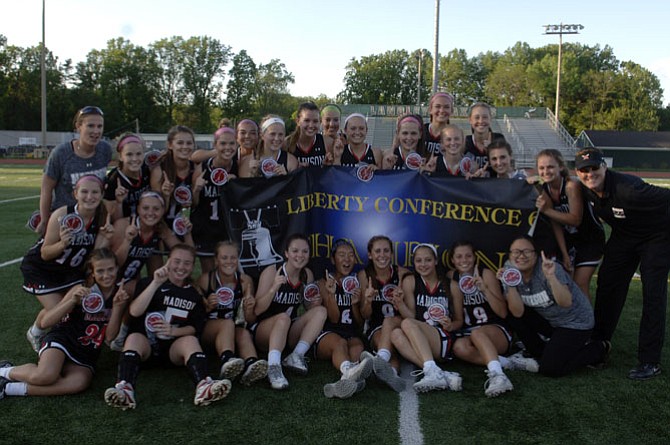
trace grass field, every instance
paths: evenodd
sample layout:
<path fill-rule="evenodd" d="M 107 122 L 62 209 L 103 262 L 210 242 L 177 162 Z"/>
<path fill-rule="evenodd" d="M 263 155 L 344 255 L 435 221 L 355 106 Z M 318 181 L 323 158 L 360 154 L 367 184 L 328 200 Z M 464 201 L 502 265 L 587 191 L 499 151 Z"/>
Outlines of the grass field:
<path fill-rule="evenodd" d="M 367 389 L 348 400 L 329 400 L 322 395 L 322 386 L 338 378 L 338 373 L 327 363 L 312 361 L 308 377 L 287 376 L 292 386 L 285 392 L 272 391 L 265 382 L 250 388 L 234 387 L 228 399 L 208 407 L 198 409 L 192 405 L 193 388 L 184 369 L 142 371 L 138 383 L 138 409 L 127 412 L 111 409 L 103 402 L 102 393 L 115 382 L 117 353 L 104 350 L 93 386 L 87 391 L 76 396 L 44 398 L 6 398 L 0 401 L 0 443 L 14 444 L 63 443 L 116 444 L 186 443 L 265 444 L 399 444 L 400 396 L 370 378 Z M 628 369 L 636 363 L 637 326 L 640 318 L 640 282 L 634 281 L 615 337 L 609 366 L 601 371 L 585 370 L 564 378 L 554 379 L 517 372 L 508 373 L 516 389 L 496 399 L 488 399 L 483 395 L 484 369 L 458 362 L 446 367 L 463 375 L 465 389 L 460 393 L 438 392 L 419 395 L 419 425 L 402 425 L 421 431 L 425 444 L 568 444 L 664 444 L 670 442 L 670 383 L 666 374 L 647 382 L 633 382 L 626 378 Z M 0 232 L 4 241 L 0 244 L 0 264 L 20 257 L 36 239 L 24 226 L 28 217 L 38 206 L 40 167 L 0 166 Z M 0 329 L 0 359 L 9 359 L 17 364 L 37 360 L 24 336 L 39 307 L 37 300 L 22 291 L 19 264 L 0 267 L 0 300 L 5 308 Z M 664 371 L 670 372 L 670 362 L 665 356 L 663 362 Z"/>

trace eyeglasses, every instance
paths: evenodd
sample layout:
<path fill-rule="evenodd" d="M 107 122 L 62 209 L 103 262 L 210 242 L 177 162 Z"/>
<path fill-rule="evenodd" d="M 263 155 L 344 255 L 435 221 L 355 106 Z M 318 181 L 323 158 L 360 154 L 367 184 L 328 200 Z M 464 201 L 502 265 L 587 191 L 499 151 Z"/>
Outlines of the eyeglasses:
<path fill-rule="evenodd" d="M 587 166 L 582 168 L 576 169 L 580 172 L 583 173 L 587 173 L 596 171 L 600 169 L 602 167 L 599 165 L 597 166 Z"/>
<path fill-rule="evenodd" d="M 96 114 L 101 116 L 105 116 L 103 112 L 99 107 L 95 106 L 87 106 L 80 109 L 77 114 L 77 119 L 83 115 Z"/>
<path fill-rule="evenodd" d="M 524 249 L 522 250 L 518 249 L 514 249 L 509 252 L 511 257 L 513 257 L 517 258 L 522 256 L 526 258 L 529 258 L 534 252 L 535 254 L 535 250 L 531 249 Z"/>

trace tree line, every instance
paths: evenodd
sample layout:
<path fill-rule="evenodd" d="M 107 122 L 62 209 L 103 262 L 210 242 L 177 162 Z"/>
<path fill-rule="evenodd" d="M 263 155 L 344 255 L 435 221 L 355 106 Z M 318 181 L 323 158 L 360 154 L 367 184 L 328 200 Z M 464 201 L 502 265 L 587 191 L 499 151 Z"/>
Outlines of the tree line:
<path fill-rule="evenodd" d="M 205 36 L 185 38 L 176 36 L 156 41 L 144 48 L 122 38 L 107 41 L 107 48 L 90 50 L 85 60 L 75 64 L 69 59 L 61 61 L 46 49 L 48 131 L 72 131 L 72 112 L 85 104 L 98 104 L 106 113 L 106 130 L 111 137 L 122 131 L 134 129 L 137 121 L 142 132 L 163 132 L 176 123 L 187 125 L 202 133 L 213 132 L 222 116 L 237 120 L 244 118 L 259 119 L 267 113 L 276 113 L 286 118 L 291 118 L 301 101 L 313 100 L 319 105 L 335 101 L 345 104 L 405 104 L 426 103 L 431 93 L 433 58 L 429 50 L 393 50 L 350 60 L 346 67 L 343 90 L 335 97 L 294 97 L 288 91 L 295 77 L 278 58 L 262 63 L 255 62 L 244 49 L 235 54 L 230 47 L 213 38 Z M 670 107 L 662 108 L 662 91 L 658 77 L 635 62 L 617 60 L 611 48 L 567 43 L 563 47 L 561 98 L 561 121 L 573 135 L 584 129 L 601 129 L 650 131 L 670 129 Z M 453 93 L 457 105 L 467 105 L 477 101 L 485 101 L 495 106 L 554 107 L 558 44 L 534 49 L 520 42 L 502 53 L 490 51 L 470 58 L 464 50 L 454 49 L 439 59 L 438 89 Z M 38 131 L 40 127 L 40 46 L 23 48 L 7 44 L 7 38 L 0 34 L 0 129 Z"/>

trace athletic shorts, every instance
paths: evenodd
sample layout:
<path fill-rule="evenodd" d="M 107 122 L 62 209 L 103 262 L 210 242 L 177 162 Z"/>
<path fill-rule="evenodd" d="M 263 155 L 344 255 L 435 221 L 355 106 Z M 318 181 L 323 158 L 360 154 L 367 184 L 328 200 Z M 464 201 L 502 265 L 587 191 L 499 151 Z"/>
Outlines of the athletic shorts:
<path fill-rule="evenodd" d="M 583 242 L 585 243 L 576 243 L 573 248 L 570 249 L 569 254 L 574 268 L 581 267 L 596 267 L 601 263 L 604 250 L 604 245 Z"/>
<path fill-rule="evenodd" d="M 85 367 L 94 373 L 96 364 L 100 353 L 100 349 L 85 348 L 80 345 L 73 339 L 58 330 L 52 330 L 46 334 L 43 344 L 39 351 L 39 356 L 48 349 L 57 349 L 64 353 L 68 360 L 79 366 Z"/>
<path fill-rule="evenodd" d="M 457 338 L 466 337 L 470 336 L 472 331 L 479 328 L 483 326 L 488 326 L 486 325 L 494 326 L 500 329 L 503 333 L 507 341 L 508 345 L 508 349 L 511 344 L 512 338 L 512 333 L 510 329 L 506 325 L 497 323 L 488 323 L 490 324 L 477 325 L 463 328 L 455 332 L 454 335 Z"/>

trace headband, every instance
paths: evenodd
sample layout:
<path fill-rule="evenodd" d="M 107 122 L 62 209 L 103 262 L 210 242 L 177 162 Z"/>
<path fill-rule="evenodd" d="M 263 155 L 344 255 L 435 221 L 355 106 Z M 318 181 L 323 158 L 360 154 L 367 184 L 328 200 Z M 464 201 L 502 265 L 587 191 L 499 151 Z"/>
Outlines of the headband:
<path fill-rule="evenodd" d="M 454 100 L 453 96 L 451 94 L 444 92 L 436 92 L 431 98 L 429 102 L 429 105 L 432 105 L 433 101 L 438 97 L 446 97 L 453 105 Z"/>
<path fill-rule="evenodd" d="M 421 243 L 417 245 L 412 249 L 412 254 L 414 255 L 417 249 L 421 247 L 426 247 L 430 249 L 434 254 L 436 258 L 439 258 L 438 255 L 437 251 L 434 245 L 426 243 Z"/>
<path fill-rule="evenodd" d="M 87 174 L 85 175 L 80 177 L 76 182 L 74 188 L 78 187 L 80 183 L 86 180 L 92 180 L 96 182 L 97 182 L 102 188 L 104 184 L 101 178 L 95 175 L 91 174 Z"/>
<path fill-rule="evenodd" d="M 140 201 L 144 199 L 144 198 L 148 198 L 152 197 L 158 199 L 164 208 L 165 206 L 164 198 L 157 192 L 153 191 L 146 191 L 141 194 L 141 195 L 138 201 Z"/>
<path fill-rule="evenodd" d="M 348 121 L 352 118 L 358 117 L 363 119 L 366 123 L 367 125 L 367 117 L 360 113 L 351 113 L 344 121 L 344 127 L 346 128 Z"/>
<path fill-rule="evenodd" d="M 129 143 L 137 143 L 141 145 L 142 145 L 142 143 L 141 139 L 137 136 L 133 134 L 122 137 L 118 142 L 117 145 L 117 150 L 119 153 L 122 151 L 123 147 Z"/>
<path fill-rule="evenodd" d="M 340 239 L 335 240 L 332 245 L 331 252 L 331 256 L 334 256 L 338 248 L 342 246 L 347 246 L 355 250 L 353 244 L 349 241 L 345 239 L 340 238 Z"/>
<path fill-rule="evenodd" d="M 413 115 L 408 115 L 404 117 L 398 122 L 398 127 L 399 129 L 400 125 L 408 121 L 413 121 L 419 125 L 419 127 L 423 126 L 423 122 L 421 122 L 417 116 Z"/>
<path fill-rule="evenodd" d="M 219 127 L 214 134 L 215 140 L 219 138 L 222 134 L 226 133 L 230 133 L 234 135 L 235 135 L 235 131 L 233 128 L 229 127 Z"/>
<path fill-rule="evenodd" d="M 321 111 L 323 112 L 328 111 L 336 111 L 341 117 L 341 111 L 340 107 L 334 104 L 328 104 L 324 106 Z"/>
<path fill-rule="evenodd" d="M 244 123 L 249 123 L 253 124 L 258 130 L 258 125 L 254 120 L 248 119 L 243 119 L 237 124 L 237 128 L 239 128 L 240 125 Z"/>
<path fill-rule="evenodd" d="M 261 130 L 263 134 L 269 127 L 270 126 L 274 124 L 280 124 L 284 127 L 285 127 L 285 123 L 282 119 L 277 117 L 274 117 L 269 119 L 262 123 Z"/>

